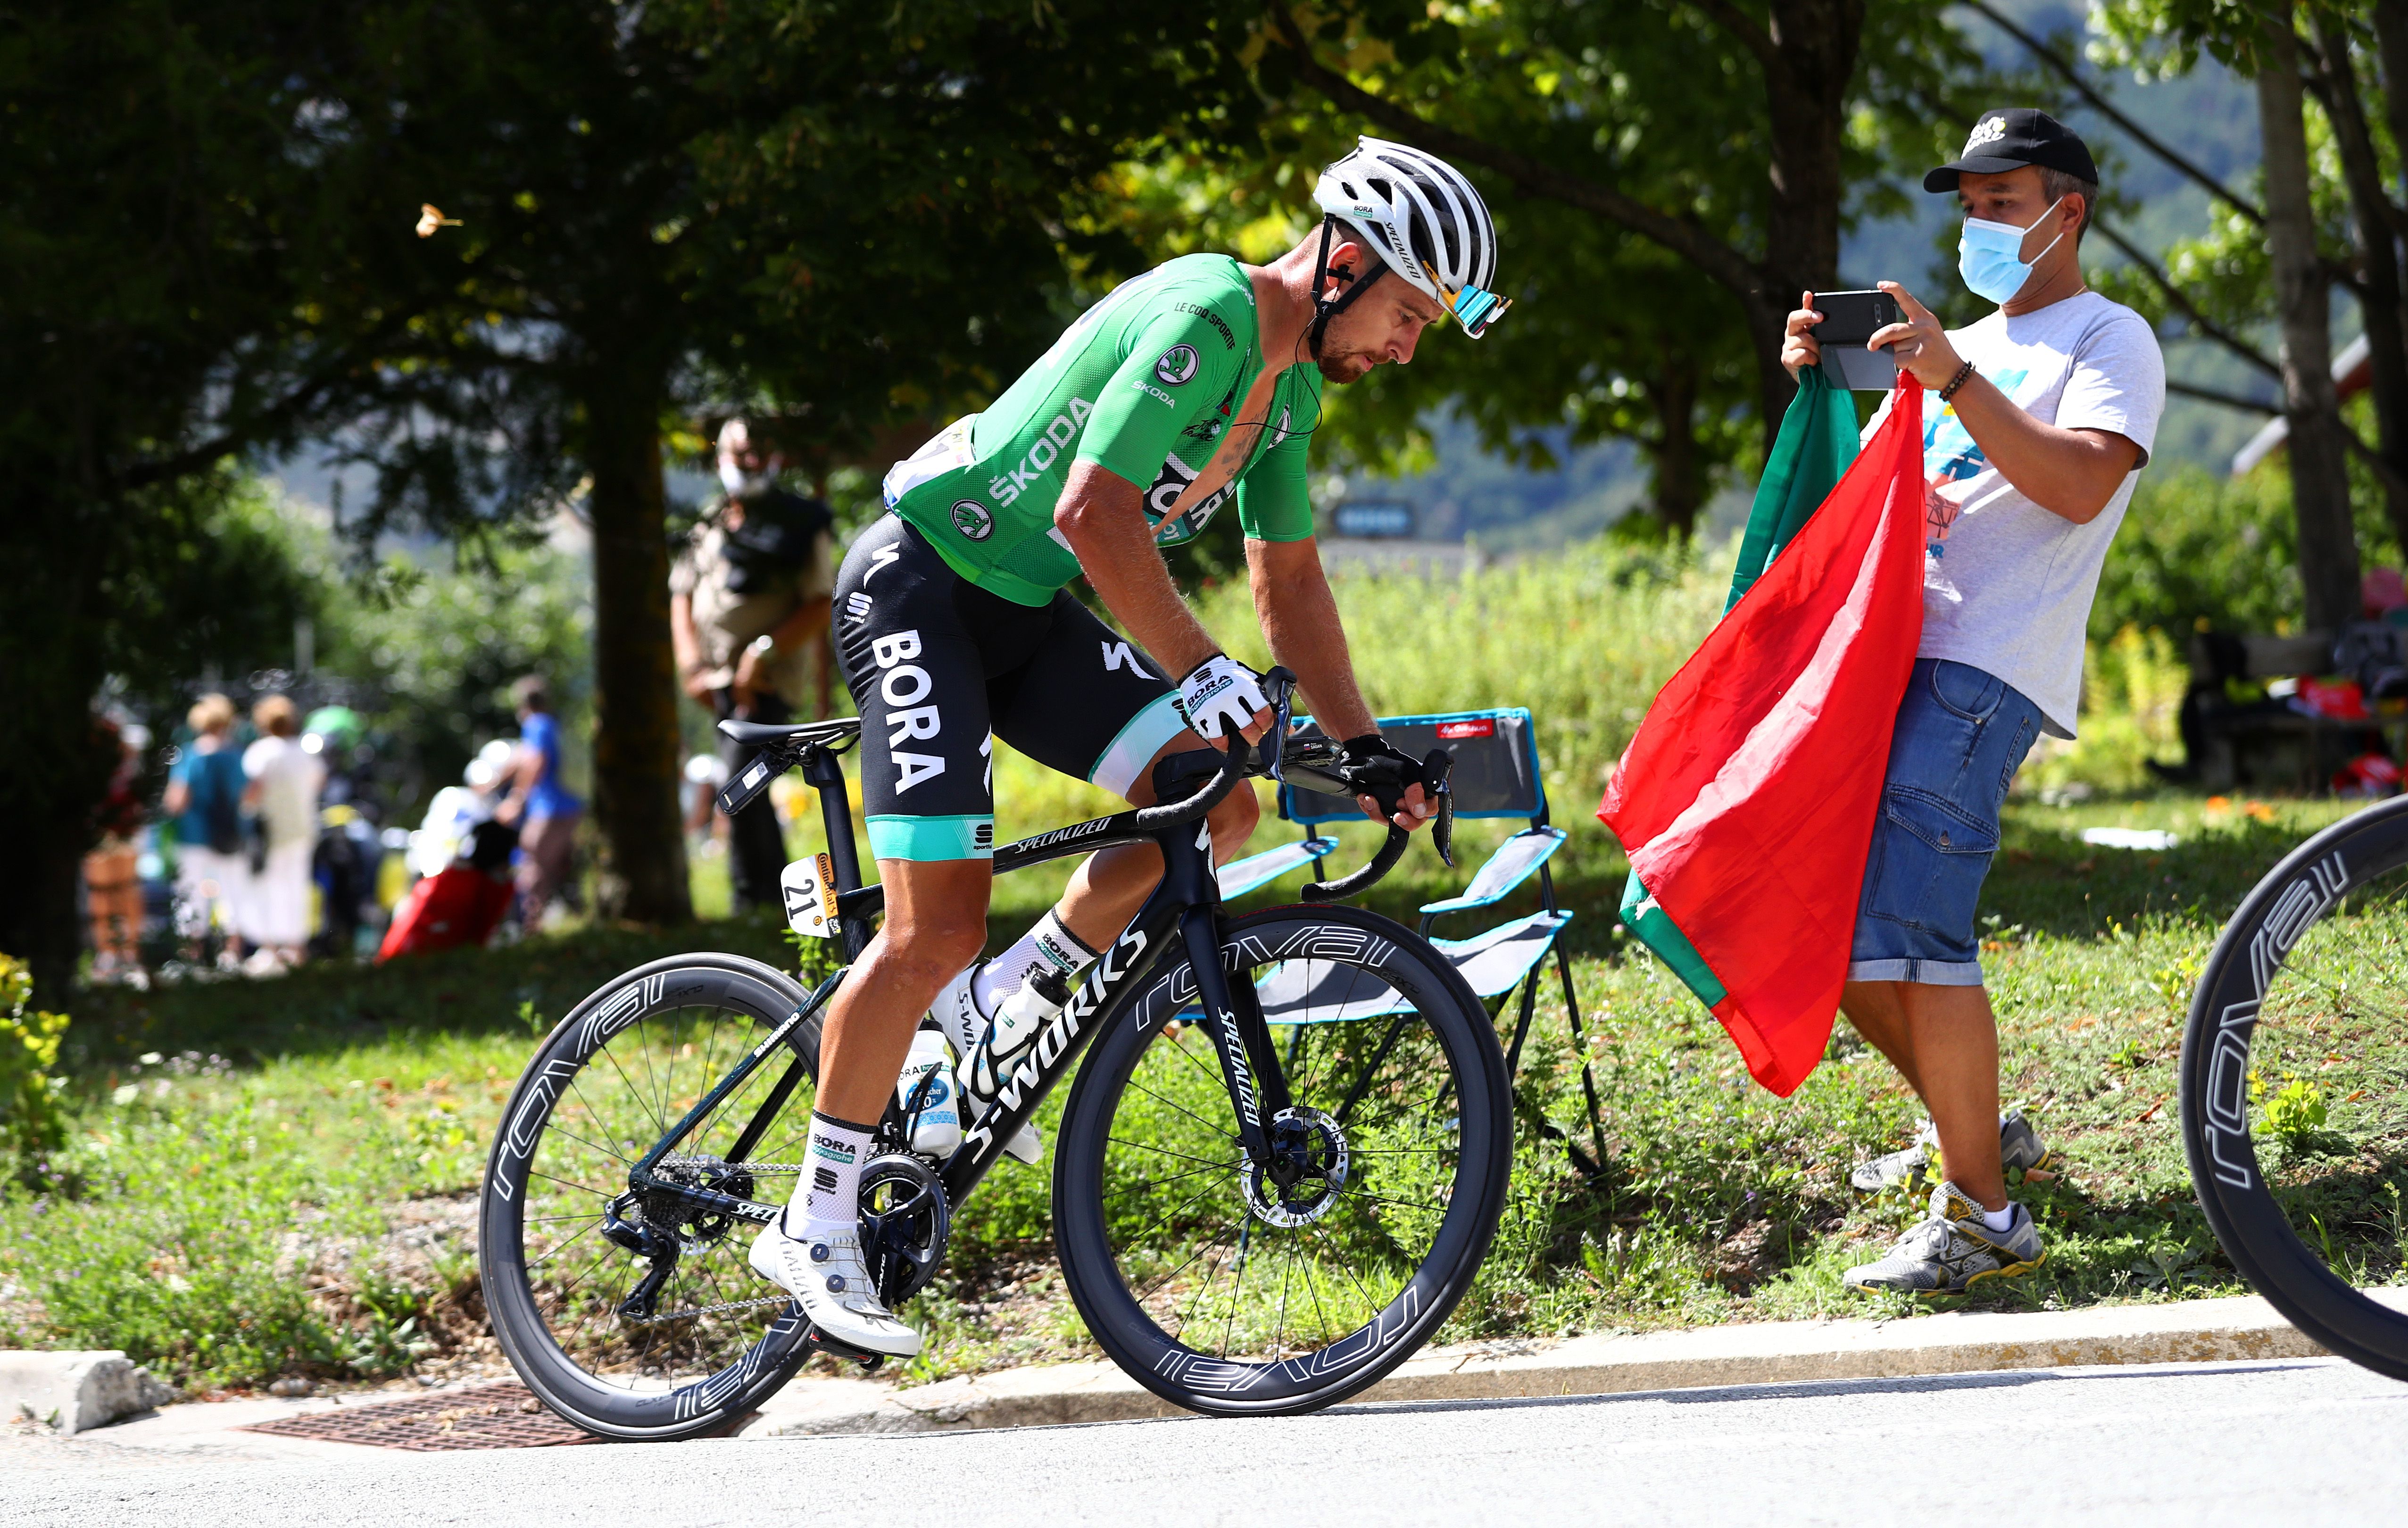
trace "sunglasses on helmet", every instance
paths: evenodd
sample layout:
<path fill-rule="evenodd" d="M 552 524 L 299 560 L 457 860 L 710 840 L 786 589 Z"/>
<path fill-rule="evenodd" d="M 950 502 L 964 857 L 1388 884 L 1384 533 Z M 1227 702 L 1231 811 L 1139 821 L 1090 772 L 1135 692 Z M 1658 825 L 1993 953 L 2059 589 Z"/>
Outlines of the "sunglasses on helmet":
<path fill-rule="evenodd" d="M 1474 286 L 1468 285 L 1460 288 L 1441 288 L 1441 297 L 1447 310 L 1455 316 L 1469 337 L 1479 338 L 1512 306 L 1512 300 L 1499 298 L 1494 293 Z"/>

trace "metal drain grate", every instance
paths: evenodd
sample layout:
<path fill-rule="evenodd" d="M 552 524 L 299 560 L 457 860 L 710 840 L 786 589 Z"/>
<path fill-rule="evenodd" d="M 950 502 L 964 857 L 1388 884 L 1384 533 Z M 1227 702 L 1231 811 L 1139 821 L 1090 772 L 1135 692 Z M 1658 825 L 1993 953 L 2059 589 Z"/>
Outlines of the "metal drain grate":
<path fill-rule="evenodd" d="M 522 1384 L 506 1381 L 382 1403 L 347 1406 L 251 1425 L 240 1430 L 415 1451 L 515 1449 L 581 1444 L 598 1440 L 551 1412 Z"/>

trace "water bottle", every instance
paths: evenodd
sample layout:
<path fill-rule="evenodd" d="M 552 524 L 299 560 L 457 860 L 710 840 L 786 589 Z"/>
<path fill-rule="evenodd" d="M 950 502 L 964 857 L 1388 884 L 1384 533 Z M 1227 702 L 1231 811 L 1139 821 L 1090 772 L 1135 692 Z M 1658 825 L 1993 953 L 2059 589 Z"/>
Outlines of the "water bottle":
<path fill-rule="evenodd" d="M 982 1106 L 991 1102 L 1000 1090 L 1002 1079 L 1021 1053 L 1030 1046 L 1068 1004 L 1070 992 L 1060 973 L 1039 966 L 1004 1002 L 964 1071 L 966 1086 L 971 1091 L 974 1102 Z"/>
<path fill-rule="evenodd" d="M 950 1157 L 960 1143 L 963 1134 L 955 1078 L 944 1035 L 930 1028 L 916 1032 L 897 1085 L 899 1104 L 905 1115 L 910 1149 L 915 1152 L 941 1160 Z"/>

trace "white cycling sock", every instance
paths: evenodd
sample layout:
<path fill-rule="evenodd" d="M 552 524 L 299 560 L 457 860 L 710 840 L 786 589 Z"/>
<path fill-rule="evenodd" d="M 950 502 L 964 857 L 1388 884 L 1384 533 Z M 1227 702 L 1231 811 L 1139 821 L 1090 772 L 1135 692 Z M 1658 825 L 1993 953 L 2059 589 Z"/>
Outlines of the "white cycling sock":
<path fill-rule="evenodd" d="M 1982 1210 L 1982 1219 L 1987 1230 L 1996 1233 L 2003 1233 L 2010 1229 L 2014 1222 L 2014 1207 L 2011 1202 L 2005 1208 L 1994 1211 L 1986 1209 Z"/>
<path fill-rule="evenodd" d="M 1056 911 L 1049 911 L 1026 935 L 982 969 L 973 980 L 972 996 L 981 1010 L 990 1015 L 996 1012 L 1002 1000 L 1024 984 L 1030 973 L 1041 967 L 1058 971 L 1066 982 L 1075 986 L 1077 976 L 1098 956 L 1065 926 Z"/>
<path fill-rule="evenodd" d="M 799 1176 L 788 1210 L 799 1209 L 805 1225 L 839 1229 L 857 1226 L 859 1180 L 876 1129 L 812 1111 L 805 1157 L 807 1170 Z M 789 1224 L 788 1235 L 797 1235 Z"/>

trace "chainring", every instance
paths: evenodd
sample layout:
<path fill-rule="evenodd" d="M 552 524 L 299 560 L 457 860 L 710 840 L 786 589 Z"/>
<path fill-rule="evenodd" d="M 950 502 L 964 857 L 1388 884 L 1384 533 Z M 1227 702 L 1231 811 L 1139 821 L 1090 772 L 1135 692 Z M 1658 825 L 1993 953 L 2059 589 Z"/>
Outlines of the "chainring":
<path fill-rule="evenodd" d="M 874 1157 L 863 1167 L 860 1181 L 860 1233 L 864 1260 L 882 1302 L 892 1310 L 926 1285 L 940 1266 L 950 1231 L 950 1206 L 939 1177 L 924 1161 L 907 1152 L 888 1152 Z"/>

